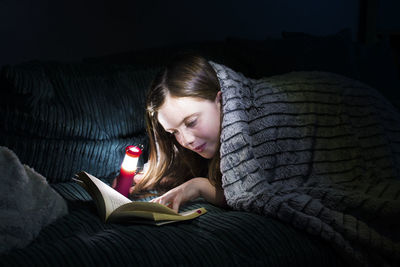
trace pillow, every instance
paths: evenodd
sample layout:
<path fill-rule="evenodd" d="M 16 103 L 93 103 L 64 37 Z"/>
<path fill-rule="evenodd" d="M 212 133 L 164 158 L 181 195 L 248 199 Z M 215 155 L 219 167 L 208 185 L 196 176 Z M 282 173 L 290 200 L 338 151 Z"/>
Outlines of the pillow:
<path fill-rule="evenodd" d="M 38 61 L 3 67 L 0 76 L 1 92 L 0 144 L 9 147 L 17 153 L 22 161 L 33 167 L 51 182 L 69 181 L 78 172 L 84 170 L 100 178 L 111 180 L 118 174 L 126 145 L 143 145 L 147 148 L 147 139 L 144 126 L 145 96 L 146 90 L 158 69 L 149 69 L 145 71 L 135 70 L 128 65 L 123 66 L 108 64 L 45 62 Z M 146 149 L 139 160 L 141 165 L 147 156 Z"/>

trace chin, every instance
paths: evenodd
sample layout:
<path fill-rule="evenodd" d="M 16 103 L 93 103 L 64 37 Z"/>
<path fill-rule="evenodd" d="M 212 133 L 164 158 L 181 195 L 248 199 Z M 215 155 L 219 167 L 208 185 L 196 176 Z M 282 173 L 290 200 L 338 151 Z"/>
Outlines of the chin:
<path fill-rule="evenodd" d="M 214 153 L 198 153 L 200 156 L 204 158 L 209 159 L 214 158 L 212 157 L 216 154 Z"/>

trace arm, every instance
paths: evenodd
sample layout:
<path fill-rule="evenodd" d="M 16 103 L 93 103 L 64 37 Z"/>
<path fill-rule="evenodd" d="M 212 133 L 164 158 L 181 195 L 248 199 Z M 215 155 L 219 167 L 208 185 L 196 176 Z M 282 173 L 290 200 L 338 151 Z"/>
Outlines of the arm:
<path fill-rule="evenodd" d="M 152 202 L 156 202 L 162 204 L 172 207 L 175 211 L 179 211 L 179 206 L 183 204 L 188 201 L 193 200 L 199 197 L 203 197 L 204 199 L 212 204 L 219 206 L 226 206 L 225 198 L 222 189 L 217 189 L 211 184 L 207 178 L 197 177 L 199 178 L 194 178 L 172 189 L 161 196 L 152 200 Z"/>

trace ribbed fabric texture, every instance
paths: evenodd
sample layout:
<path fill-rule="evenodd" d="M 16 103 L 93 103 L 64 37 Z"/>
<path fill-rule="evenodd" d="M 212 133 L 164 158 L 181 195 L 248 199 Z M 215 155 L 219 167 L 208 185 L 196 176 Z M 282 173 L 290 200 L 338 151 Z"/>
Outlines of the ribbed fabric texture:
<path fill-rule="evenodd" d="M 43 230 L 38 237 L 30 246 L 0 256 L 0 266 L 7 266 L 280 266 L 342 266 L 342 262 L 326 243 L 321 242 L 275 220 L 254 214 L 221 209 L 200 200 L 185 206 L 183 210 L 204 207 L 209 211 L 195 220 L 163 226 L 104 224 L 97 215 L 93 202 L 84 201 L 88 197 L 83 195 L 78 185 L 71 183 L 58 183 L 55 187 L 69 202 L 69 214 Z"/>
<path fill-rule="evenodd" d="M 213 64 L 220 80 L 223 99 L 223 118 L 221 138 L 221 168 L 225 195 L 229 205 L 236 209 L 254 212 L 277 218 L 307 232 L 327 240 L 352 262 L 368 266 L 388 264 L 396 265 L 400 259 L 400 232 L 398 226 L 400 222 L 400 115 L 389 103 L 374 90 L 361 83 L 335 74 L 319 72 L 297 72 L 253 81 L 222 65 Z"/>
<path fill-rule="evenodd" d="M 144 127 L 145 93 L 151 81 L 158 70 L 152 69 L 140 71 L 128 66 L 82 63 L 32 62 L 14 66 L 4 67 L 1 74 L 1 98 L 0 145 L 7 146 L 15 152 L 23 163 L 33 167 L 51 182 L 69 181 L 75 173 L 83 170 L 102 178 L 114 178 L 119 170 L 125 146 L 142 144 L 147 149 L 147 140 Z M 141 161 L 148 156 L 146 150 Z"/>

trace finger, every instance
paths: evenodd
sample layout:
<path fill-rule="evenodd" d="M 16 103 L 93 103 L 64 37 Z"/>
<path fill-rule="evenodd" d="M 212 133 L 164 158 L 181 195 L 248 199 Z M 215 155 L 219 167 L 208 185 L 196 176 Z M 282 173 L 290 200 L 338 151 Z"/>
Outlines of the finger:
<path fill-rule="evenodd" d="M 181 202 L 180 199 L 181 198 L 177 198 L 173 201 L 172 205 L 172 209 L 177 212 L 179 211 L 179 207 Z"/>
<path fill-rule="evenodd" d="M 158 198 L 154 198 L 149 201 L 151 202 L 158 202 Z"/>
<path fill-rule="evenodd" d="M 112 182 L 112 188 L 115 188 L 117 183 L 117 179 L 115 178 Z"/>
<path fill-rule="evenodd" d="M 163 205 L 169 207 L 172 205 L 171 200 L 170 202 L 169 198 L 160 198 L 160 201 L 158 203 Z"/>
<path fill-rule="evenodd" d="M 158 203 L 164 205 L 166 204 L 164 203 L 167 203 L 164 197 L 160 196 L 162 197 L 153 198 L 155 199 L 150 200 L 151 202 Z"/>

